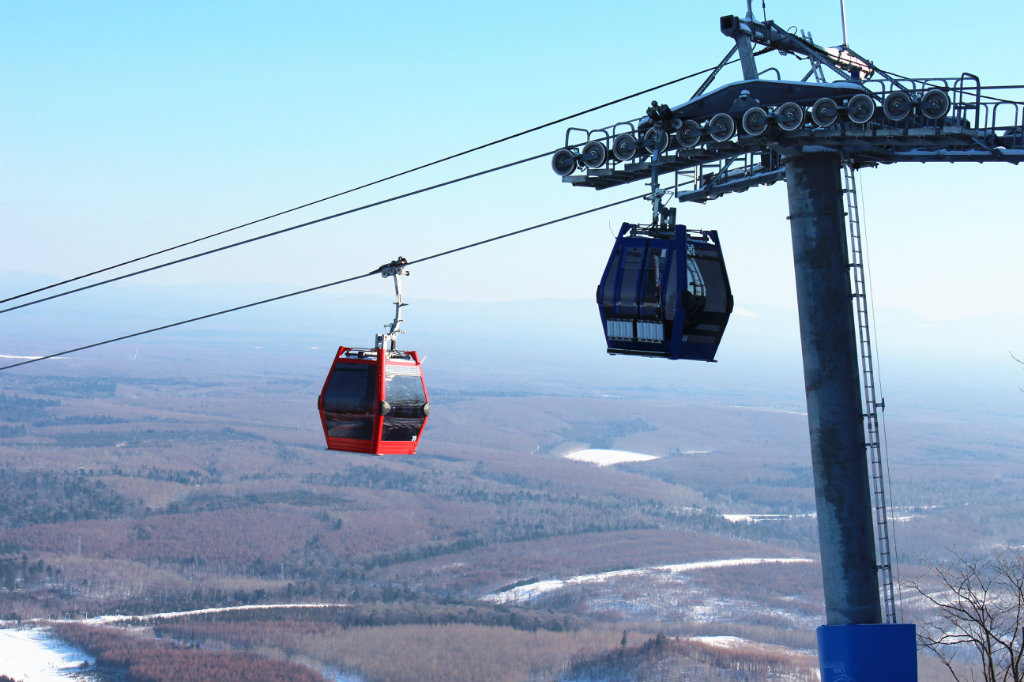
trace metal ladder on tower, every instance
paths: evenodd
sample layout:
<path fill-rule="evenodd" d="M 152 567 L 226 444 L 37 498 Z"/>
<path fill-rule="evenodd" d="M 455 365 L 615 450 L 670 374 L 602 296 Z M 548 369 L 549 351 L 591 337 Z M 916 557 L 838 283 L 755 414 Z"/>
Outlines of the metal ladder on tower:
<path fill-rule="evenodd" d="M 877 400 L 875 373 L 872 356 L 868 303 L 865 281 L 862 242 L 855 176 L 851 163 L 843 163 L 843 174 L 846 215 L 850 244 L 850 264 L 854 306 L 859 342 L 860 363 L 863 382 L 863 390 L 866 454 L 869 460 L 876 534 L 876 549 L 886 623 L 897 623 L 887 506 L 885 496 L 884 468 L 882 458 L 879 428 L 879 410 L 884 410 L 884 400 Z"/>

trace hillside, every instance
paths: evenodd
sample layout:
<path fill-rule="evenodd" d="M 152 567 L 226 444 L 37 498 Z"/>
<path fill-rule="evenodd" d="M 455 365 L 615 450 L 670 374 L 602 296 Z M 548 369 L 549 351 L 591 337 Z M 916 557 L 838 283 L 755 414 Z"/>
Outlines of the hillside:
<path fill-rule="evenodd" d="M 451 669 L 475 671 L 476 680 L 575 675 L 623 648 L 625 630 L 634 672 L 644 667 L 656 638 L 727 636 L 783 647 L 797 658 L 739 648 L 754 661 L 783 659 L 799 669 L 798 651 L 814 651 L 813 631 L 823 618 L 806 428 L 800 409 L 783 391 L 753 391 L 740 381 L 675 383 L 652 361 L 617 358 L 615 372 L 602 374 L 555 352 L 545 356 L 499 344 L 487 363 L 484 349 L 432 351 L 427 370 L 433 410 L 418 455 L 385 458 L 329 452 L 323 446 L 314 404 L 325 368 L 323 349 L 299 349 L 275 337 L 256 348 L 225 338 L 189 348 L 149 341 L 130 363 L 102 356 L 40 365 L 0 375 L 0 615 L 10 619 L 111 613 L 142 614 L 244 604 L 318 602 L 347 605 L 314 615 L 300 611 L 251 611 L 176 617 L 157 626 L 169 638 L 267 652 L 282 659 L 316 661 L 315 668 L 356 671 L 366 679 L 429 679 L 415 665 L 444 642 L 488 640 L 487 657 L 469 645 L 436 662 L 437 679 L 453 679 Z M 1015 422 L 958 423 L 935 411 L 890 425 L 898 543 L 910 575 L 952 543 L 975 536 L 979 545 L 1020 542 L 1022 450 Z M 653 460 L 602 467 L 564 457 L 586 448 L 621 449 L 653 455 Z M 703 376 L 719 367 L 670 363 L 676 377 Z M 514 666 L 524 648 L 536 653 L 534 668 Z M 691 645 L 672 644 L 672 656 L 699 656 Z M 639 368 L 645 383 L 629 386 L 628 364 Z"/>

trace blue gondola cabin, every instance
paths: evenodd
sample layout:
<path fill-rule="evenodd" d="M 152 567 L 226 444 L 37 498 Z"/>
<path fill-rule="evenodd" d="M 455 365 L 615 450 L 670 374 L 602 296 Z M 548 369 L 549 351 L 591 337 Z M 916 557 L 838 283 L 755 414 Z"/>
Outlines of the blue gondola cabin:
<path fill-rule="evenodd" d="M 623 223 L 597 290 L 597 299 L 609 353 L 713 361 L 733 307 L 733 299 L 716 231 L 688 231 L 681 224 L 669 229 L 658 229 Z"/>

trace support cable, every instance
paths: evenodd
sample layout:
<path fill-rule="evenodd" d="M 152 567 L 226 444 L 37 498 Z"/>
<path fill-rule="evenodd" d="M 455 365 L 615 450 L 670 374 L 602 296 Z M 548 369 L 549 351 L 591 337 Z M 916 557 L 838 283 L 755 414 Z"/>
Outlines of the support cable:
<path fill-rule="evenodd" d="M 846 219 L 849 243 L 851 288 L 854 317 L 858 333 L 859 361 L 863 392 L 863 423 L 865 452 L 871 485 L 872 505 L 875 523 L 875 538 L 876 566 L 885 623 L 898 623 L 892 564 L 892 549 L 893 541 L 885 491 L 887 483 L 879 429 L 879 412 L 884 411 L 884 399 L 879 399 L 879 386 L 870 330 L 873 320 L 864 262 L 865 252 L 855 171 L 850 163 L 844 163 L 842 169 L 846 208 Z"/>
<path fill-rule="evenodd" d="M 89 284 L 9 307 L 0 309 L 1 314 L 24 308 L 58 298 L 168 267 L 247 244 L 348 215 L 461 182 L 542 158 L 550 155 L 553 151 L 546 151 L 529 157 L 414 190 L 315 219 L 212 249 Z"/>
<path fill-rule="evenodd" d="M 993 103 L 1016 104 L 1024 104 L 1024 102 L 1017 100 L 1010 100 L 985 93 L 984 90 L 1017 90 L 1024 89 L 1024 84 L 1020 85 L 982 85 L 978 84 L 979 98 L 983 98 Z M 890 80 L 897 83 L 903 81 L 925 85 L 934 85 L 929 78 L 913 78 L 883 69 L 877 67 L 871 64 L 875 71 L 881 74 Z M 862 59 L 859 55 L 855 55 Z"/>
<path fill-rule="evenodd" d="M 0 299 L 1 304 L 77 281 L 191 245 L 275 218 L 410 174 L 514 139 L 602 109 L 622 102 L 720 69 L 724 65 L 717 65 L 612 100 L 491 141 L 391 175 L 260 218 L 162 249 L 112 265 L 12 296 Z"/>
<path fill-rule="evenodd" d="M 383 266 L 370 272 L 323 284 L 250 303 L 132 333 L 43 356 L 31 358 L 16 363 L 0 366 L 0 371 L 7 370 L 45 360 L 70 355 L 78 352 L 208 319 L 340 285 L 376 275 L 382 271 Z M 413 265 L 433 260 L 562 222 L 617 206 L 642 198 L 644 195 L 637 195 L 520 229 L 408 261 L 406 265 Z"/>
<path fill-rule="evenodd" d="M 902 88 L 901 81 L 928 84 L 930 79 L 924 78 L 912 78 L 878 67 L 875 63 L 859 54 L 846 44 L 844 39 L 844 50 L 866 64 L 875 72 L 880 74 L 892 82 L 898 87 Z M 812 42 L 803 37 L 794 34 L 792 29 L 783 32 L 790 33 L 794 40 L 802 43 L 809 54 L 803 56 L 797 53 L 789 52 L 799 59 L 814 59 L 809 53 L 815 53 L 822 57 L 826 55 L 824 51 Z M 996 103 L 1015 104 L 1024 104 L 1024 102 L 1009 100 L 986 94 L 981 92 L 980 96 Z M 1022 85 L 1009 85 L 987 86 L 978 85 L 980 90 L 1012 89 L 1024 88 Z M 846 75 L 826 58 L 823 63 L 841 75 Z M 757 54 L 762 54 L 774 50 L 783 53 L 788 51 L 775 47 L 767 47 Z M 765 21 L 766 25 L 781 29 L 774 21 Z"/>
<path fill-rule="evenodd" d="M 896 498 L 890 466 L 891 459 L 888 450 L 884 390 L 882 382 L 883 378 L 880 359 L 876 353 L 874 359 L 876 370 L 876 381 L 879 394 L 882 395 L 881 408 L 879 416 L 881 430 L 881 453 L 884 464 L 887 487 L 892 501 L 893 512 L 895 512 Z M 898 622 L 905 622 L 902 595 L 902 580 L 898 538 L 895 519 L 892 519 L 889 530 L 892 541 L 892 567 L 895 572 L 895 607 L 898 611 Z M 868 296 L 872 327 L 874 328 L 875 346 L 878 346 L 878 325 L 876 317 L 877 307 L 874 300 L 874 288 L 871 267 L 869 243 L 866 231 L 861 229 L 866 279 L 866 291 Z M 864 203 L 861 199 L 858 203 L 861 208 Z M 861 190 L 864 184 L 859 183 Z"/>

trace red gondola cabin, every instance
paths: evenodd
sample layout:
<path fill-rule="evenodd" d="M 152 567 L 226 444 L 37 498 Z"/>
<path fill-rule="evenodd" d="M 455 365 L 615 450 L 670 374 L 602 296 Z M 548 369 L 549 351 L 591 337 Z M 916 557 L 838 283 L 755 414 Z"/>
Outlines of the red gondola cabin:
<path fill-rule="evenodd" d="M 319 410 L 328 449 L 375 454 L 414 454 L 429 413 L 429 405 L 418 354 L 414 351 L 390 351 L 383 349 L 355 349 L 342 346 L 338 350 L 318 401 Z"/>

